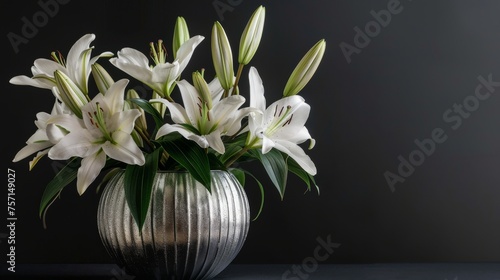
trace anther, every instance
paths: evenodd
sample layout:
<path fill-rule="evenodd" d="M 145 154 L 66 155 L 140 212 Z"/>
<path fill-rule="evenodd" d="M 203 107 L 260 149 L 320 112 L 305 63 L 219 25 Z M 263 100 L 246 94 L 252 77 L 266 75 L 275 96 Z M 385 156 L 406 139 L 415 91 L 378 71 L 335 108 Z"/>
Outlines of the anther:
<path fill-rule="evenodd" d="M 278 115 L 278 116 L 282 116 L 281 115 L 283 111 L 284 107 L 282 107 Z"/>
<path fill-rule="evenodd" d="M 292 119 L 293 117 L 293 113 L 290 117 L 282 126 L 283 127 L 287 125 L 291 124 Z"/>

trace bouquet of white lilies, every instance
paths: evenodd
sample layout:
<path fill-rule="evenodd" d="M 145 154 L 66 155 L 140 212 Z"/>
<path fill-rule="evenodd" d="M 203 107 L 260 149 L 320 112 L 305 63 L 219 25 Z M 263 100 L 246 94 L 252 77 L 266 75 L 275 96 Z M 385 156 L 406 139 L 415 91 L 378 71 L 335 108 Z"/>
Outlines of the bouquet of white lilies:
<path fill-rule="evenodd" d="M 299 145 L 310 139 L 309 149 L 314 146 L 314 141 L 305 126 L 311 108 L 299 94 L 314 74 L 324 54 L 325 41 L 321 40 L 308 51 L 292 73 L 286 85 L 281 99 L 266 106 L 263 83 L 256 68 L 250 67 L 248 72 L 249 88 L 247 107 L 242 108 L 246 101 L 238 86 L 245 68 L 254 57 L 262 36 L 266 9 L 261 6 L 252 15 L 241 37 L 236 75 L 234 70 L 232 50 L 224 29 L 218 22 L 214 24 L 211 35 L 211 51 L 216 77 L 208 81 L 203 69 L 193 73 L 190 81 L 181 78 L 181 74 L 188 64 L 196 47 L 204 40 L 203 36 L 190 37 L 185 20 L 179 17 L 174 28 L 172 62 L 167 62 L 166 48 L 161 40 L 150 44 L 152 64 L 146 55 L 132 48 L 124 48 L 116 53 L 104 52 L 92 58 L 94 34 L 83 35 L 72 47 L 65 58 L 61 53 L 52 52 L 51 60 L 42 58 L 34 61 L 32 76 L 15 76 L 9 82 L 18 85 L 27 85 L 50 90 L 55 98 L 51 113 L 39 112 L 35 123 L 38 129 L 14 158 L 15 162 L 36 154 L 29 164 L 30 171 L 45 154 L 52 160 L 66 160 L 65 165 L 47 186 L 40 205 L 40 216 L 44 215 L 48 207 L 64 188 L 76 179 L 77 192 L 82 195 L 104 170 L 103 183 L 119 170 L 125 171 L 125 185 L 130 187 L 127 193 L 127 200 L 137 223 L 142 226 L 145 218 L 139 214 L 138 201 L 142 201 L 142 207 L 149 204 L 152 178 L 158 170 L 185 170 L 210 191 L 210 170 L 228 170 L 244 185 L 246 175 L 254 176 L 240 167 L 240 162 L 254 160 L 261 162 L 272 182 L 283 197 L 288 173 L 292 172 L 305 182 L 309 190 L 316 185 L 313 177 L 317 172 L 314 163 Z M 114 80 L 97 59 L 108 58 L 113 65 L 151 89 L 151 96 L 141 98 L 134 89 L 127 89 L 129 81 L 125 79 Z M 176 88 L 180 93 L 182 104 L 175 97 Z M 95 87 L 89 87 L 89 80 L 93 80 Z M 257 181 L 262 192 L 262 184 Z"/>

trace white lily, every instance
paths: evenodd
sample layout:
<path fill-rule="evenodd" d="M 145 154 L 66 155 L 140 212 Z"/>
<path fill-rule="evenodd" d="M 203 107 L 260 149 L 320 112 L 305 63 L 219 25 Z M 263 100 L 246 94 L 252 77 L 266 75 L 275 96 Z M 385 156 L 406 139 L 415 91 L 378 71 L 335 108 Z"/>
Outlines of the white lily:
<path fill-rule="evenodd" d="M 256 69 L 252 67 L 249 74 L 250 86 L 250 106 L 260 110 L 264 113 L 252 112 L 249 116 L 249 136 L 247 140 L 247 144 L 249 148 L 256 148 L 261 147 L 264 154 L 275 148 L 280 151 L 287 154 L 293 159 L 308 173 L 312 175 L 316 174 L 317 170 L 314 164 L 310 158 L 298 144 L 311 140 L 311 148 L 314 144 L 314 139 L 312 139 L 305 125 L 310 111 L 310 107 L 301 96 L 296 95 L 283 98 L 273 103 L 266 109 L 266 103 L 262 81 Z"/>
<path fill-rule="evenodd" d="M 197 35 L 191 38 L 182 44 L 176 53 L 176 58 L 172 63 L 166 62 L 166 55 L 162 41 L 159 41 L 156 47 L 151 42 L 151 52 L 156 66 L 150 66 L 148 58 L 143 53 L 131 48 L 124 48 L 118 52 L 118 57 L 110 59 L 111 63 L 121 70 L 150 87 L 162 97 L 169 98 L 175 82 L 178 79 L 190 60 L 195 49 L 205 37 Z"/>
<path fill-rule="evenodd" d="M 93 47 L 90 47 L 90 43 L 97 37 L 93 34 L 87 34 L 77 40 L 68 53 L 66 61 L 62 56 L 61 57 L 52 52 L 52 60 L 42 58 L 34 60 L 34 65 L 31 69 L 33 77 L 29 77 L 24 75 L 15 76 L 10 81 L 10 83 L 18 85 L 27 85 L 40 88 L 48 89 L 52 89 L 56 84 L 54 73 L 57 70 L 68 76 L 80 89 L 83 93 L 88 93 L 88 78 L 91 72 L 91 65 L 95 63 L 100 57 L 112 56 L 114 54 L 110 52 L 105 52 L 92 58 L 90 57 Z"/>
<path fill-rule="evenodd" d="M 62 137 L 68 133 L 66 129 L 67 125 L 61 123 L 61 126 L 53 126 L 49 123 L 54 119 L 68 113 L 67 108 L 56 100 L 56 101 L 50 114 L 43 112 L 38 113 L 35 123 L 38 129 L 36 131 L 26 142 L 27 145 L 20 150 L 14 157 L 13 162 L 17 162 L 37 152 L 37 154 L 29 164 L 30 171 L 42 157 L 48 153 L 50 148 L 59 141 Z M 74 119 L 73 127 L 78 126 L 78 119 Z"/>
<path fill-rule="evenodd" d="M 231 135 L 236 134 L 241 126 L 241 120 L 253 110 L 249 108 L 238 109 L 245 101 L 244 96 L 236 95 L 221 99 L 223 90 L 217 78 L 208 85 L 212 100 L 211 108 L 203 100 L 201 95 L 194 86 L 185 80 L 177 82 L 183 101 L 184 107 L 177 103 L 169 102 L 163 99 L 152 99 L 151 102 L 162 102 L 167 106 L 175 124 L 164 124 L 157 132 L 156 139 L 168 134 L 175 132 L 179 132 L 185 138 L 196 142 L 200 147 L 205 148 L 211 147 L 221 155 L 226 151 L 221 137 L 225 135 Z"/>
<path fill-rule="evenodd" d="M 112 84 L 104 96 L 101 92 L 82 108 L 84 128 L 76 129 L 69 128 L 70 133 L 64 137 L 55 145 L 49 150 L 49 158 L 56 160 L 66 160 L 74 156 L 83 158 L 77 176 L 77 189 L 80 195 L 83 194 L 88 187 L 95 179 L 99 174 L 106 162 L 106 156 L 128 164 L 144 165 L 145 161 L 144 155 L 131 136 L 134 126 L 135 121 L 140 115 L 140 111 L 136 109 L 124 110 L 124 90 L 129 81 L 124 79 Z M 52 122 L 55 126 L 68 120 L 65 117 Z"/>

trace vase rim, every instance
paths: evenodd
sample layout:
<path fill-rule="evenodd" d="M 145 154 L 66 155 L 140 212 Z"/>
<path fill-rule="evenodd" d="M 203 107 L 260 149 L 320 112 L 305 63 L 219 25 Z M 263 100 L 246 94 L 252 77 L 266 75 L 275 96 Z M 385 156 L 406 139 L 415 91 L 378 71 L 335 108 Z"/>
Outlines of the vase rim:
<path fill-rule="evenodd" d="M 158 170 L 155 172 L 160 173 L 189 173 L 189 171 L 185 170 Z M 216 169 L 211 169 L 210 172 L 230 172 L 226 170 Z"/>
<path fill-rule="evenodd" d="M 160 170 L 160 169 L 155 172 L 157 173 L 189 173 L 189 171 L 185 170 Z M 223 172 L 230 173 L 230 171 L 229 170 L 215 169 L 211 169 L 210 172 Z M 120 168 L 121 173 L 122 172 L 125 172 L 125 168 Z"/>

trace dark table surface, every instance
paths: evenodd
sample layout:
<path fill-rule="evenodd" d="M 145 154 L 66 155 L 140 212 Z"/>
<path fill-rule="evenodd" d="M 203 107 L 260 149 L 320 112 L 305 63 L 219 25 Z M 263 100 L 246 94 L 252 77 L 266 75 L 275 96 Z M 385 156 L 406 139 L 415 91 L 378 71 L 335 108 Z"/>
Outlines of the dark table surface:
<path fill-rule="evenodd" d="M 272 279 L 293 280 L 318 279 L 351 280 L 468 280 L 500 280 L 500 263 L 383 263 L 381 264 L 355 264 L 289 265 L 282 264 L 278 265 L 231 265 L 215 279 Z M 136 278 L 125 274 L 120 267 L 110 264 L 17 264 L 15 273 L 11 272 L 3 265 L 0 274 L 0 279 L 95 279 L 118 280 L 131 280 Z"/>

